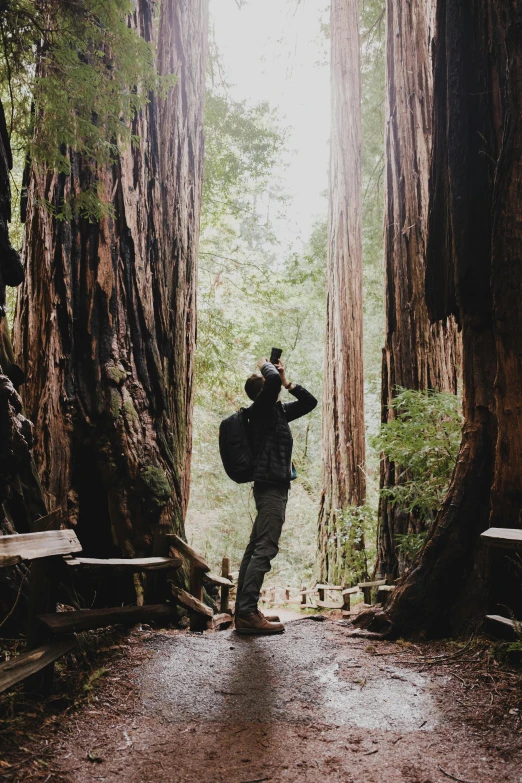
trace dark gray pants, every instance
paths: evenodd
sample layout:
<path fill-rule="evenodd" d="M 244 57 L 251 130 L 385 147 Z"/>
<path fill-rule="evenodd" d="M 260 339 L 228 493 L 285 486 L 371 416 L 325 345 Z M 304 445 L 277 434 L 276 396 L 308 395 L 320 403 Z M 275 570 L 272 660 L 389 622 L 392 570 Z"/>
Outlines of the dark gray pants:
<path fill-rule="evenodd" d="M 278 544 L 285 518 L 286 507 L 288 498 L 288 488 L 271 485 L 254 484 L 254 496 L 256 504 L 257 514 L 249 541 L 243 557 L 239 572 L 236 605 L 236 614 L 246 615 L 256 611 L 265 574 L 271 570 L 271 562 L 277 554 L 279 549 Z"/>

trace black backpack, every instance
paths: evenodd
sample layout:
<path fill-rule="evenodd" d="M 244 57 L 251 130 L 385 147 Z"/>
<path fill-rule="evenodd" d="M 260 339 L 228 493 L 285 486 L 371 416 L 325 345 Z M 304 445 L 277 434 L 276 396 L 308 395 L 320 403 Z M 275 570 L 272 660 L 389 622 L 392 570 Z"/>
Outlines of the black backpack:
<path fill-rule="evenodd" d="M 246 483 L 254 480 L 255 461 L 248 437 L 248 414 L 246 408 L 242 408 L 222 421 L 219 430 L 219 445 L 221 457 L 225 471 L 230 478 L 237 483 Z"/>

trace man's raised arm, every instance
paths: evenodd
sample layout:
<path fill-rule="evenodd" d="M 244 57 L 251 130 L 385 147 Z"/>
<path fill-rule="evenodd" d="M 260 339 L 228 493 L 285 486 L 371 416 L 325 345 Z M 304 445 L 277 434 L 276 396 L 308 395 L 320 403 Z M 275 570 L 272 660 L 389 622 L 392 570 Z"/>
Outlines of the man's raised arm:
<path fill-rule="evenodd" d="M 308 391 L 303 387 L 297 384 L 292 384 L 291 388 L 288 389 L 291 394 L 296 397 L 296 401 L 291 403 L 285 403 L 283 407 L 286 419 L 289 422 L 301 417 L 311 412 L 317 405 L 317 399 Z"/>
<path fill-rule="evenodd" d="M 263 414 L 271 409 L 277 401 L 282 383 L 280 375 L 276 368 L 268 361 L 264 359 L 263 363 L 259 362 L 260 369 L 265 381 L 261 390 L 255 399 L 250 409 L 250 415 L 257 416 L 255 415 Z"/>

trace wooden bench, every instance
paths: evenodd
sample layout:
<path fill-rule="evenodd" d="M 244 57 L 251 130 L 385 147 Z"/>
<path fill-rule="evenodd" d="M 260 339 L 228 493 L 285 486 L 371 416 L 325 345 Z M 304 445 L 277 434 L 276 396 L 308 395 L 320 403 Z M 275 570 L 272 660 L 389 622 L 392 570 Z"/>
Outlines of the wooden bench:
<path fill-rule="evenodd" d="M 55 590 L 58 563 L 62 560 L 68 568 L 108 568 L 134 572 L 178 569 L 184 561 L 177 553 L 167 557 L 101 559 L 81 557 L 82 548 L 74 530 L 48 529 L 59 524 L 60 512 L 53 512 L 33 524 L 44 529 L 31 533 L 0 536 L 0 567 L 14 566 L 26 561 L 32 561 L 29 594 L 29 609 L 27 643 L 28 651 L 12 660 L 0 665 L 0 692 L 27 678 L 31 690 L 48 690 L 52 682 L 55 660 L 75 647 L 75 639 L 68 638 L 53 641 L 53 637 L 66 637 L 79 632 L 117 624 L 129 625 L 146 620 L 166 619 L 173 616 L 174 607 L 167 604 L 119 607 L 106 609 L 85 610 L 56 613 Z M 212 610 L 199 602 L 197 598 L 181 590 L 177 600 L 207 616 L 212 616 Z M 174 535 L 174 541 L 185 555 L 189 549 L 198 572 L 210 570 L 204 560 Z M 225 581 L 229 590 L 231 582 L 218 576 L 220 585 Z"/>
<path fill-rule="evenodd" d="M 509 528 L 490 528 L 481 534 L 481 538 L 490 546 L 519 550 L 522 549 L 522 530 Z"/>
<path fill-rule="evenodd" d="M 516 625 L 522 626 L 522 623 L 516 623 L 511 619 L 498 615 L 485 615 L 485 627 L 487 631 L 491 633 L 491 635 L 501 637 L 506 639 L 513 640 L 516 638 Z"/>
<path fill-rule="evenodd" d="M 24 680 L 32 677 L 54 665 L 56 660 L 74 649 L 76 642 L 70 639 L 57 641 L 36 648 L 19 655 L 8 661 L 0 664 L 0 693 Z"/>
<path fill-rule="evenodd" d="M 522 550 L 522 530 L 513 528 L 498 528 L 492 527 L 482 533 L 480 538 L 488 545 L 492 547 L 513 550 Z M 490 631 L 492 635 L 499 636 L 503 638 L 516 639 L 517 624 L 520 628 L 522 624 L 499 615 L 486 615 L 485 620 L 486 629 Z"/>
<path fill-rule="evenodd" d="M 209 618 L 213 616 L 213 611 L 203 603 L 203 577 L 210 572 L 210 566 L 198 553 L 177 535 L 169 534 L 166 538 L 176 554 L 181 555 L 189 564 L 189 586 L 190 594 L 175 585 L 171 582 L 172 592 L 177 601 L 189 609 L 190 623 L 190 631 L 204 631 L 209 625 Z"/>
<path fill-rule="evenodd" d="M 107 568 L 120 569 L 135 572 L 176 569 L 182 566 L 183 562 L 182 557 L 170 557 L 123 558 L 98 559 L 98 558 L 73 557 L 65 559 L 67 566 L 76 567 L 80 566 L 94 568 Z"/>

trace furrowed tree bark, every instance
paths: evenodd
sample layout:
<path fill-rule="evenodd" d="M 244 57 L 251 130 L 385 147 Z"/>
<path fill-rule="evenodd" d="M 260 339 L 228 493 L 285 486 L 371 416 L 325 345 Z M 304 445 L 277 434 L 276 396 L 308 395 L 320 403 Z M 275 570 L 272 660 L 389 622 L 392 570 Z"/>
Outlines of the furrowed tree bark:
<path fill-rule="evenodd" d="M 158 72 L 177 75 L 178 81 L 164 100 L 152 94 L 149 106 L 136 117 L 132 130 L 139 138 L 139 146 L 122 151 L 115 165 L 93 176 L 79 156 L 70 150 L 71 176 L 55 175 L 33 165 L 30 177 L 24 258 L 26 274 L 17 310 L 15 329 L 16 352 L 28 378 L 23 402 L 36 427 L 36 459 L 49 506 L 64 508 L 67 523 L 76 527 L 86 554 L 105 556 L 118 552 L 127 556 L 151 555 L 153 531 L 159 525 L 182 535 L 189 492 L 197 260 L 203 153 L 203 112 L 207 42 L 207 0 L 167 0 L 159 5 L 138 0 L 131 22 L 156 47 Z M 46 200 L 56 207 L 67 197 L 99 181 L 112 211 L 97 224 L 83 219 L 57 221 L 45 207 Z"/>
<path fill-rule="evenodd" d="M 347 546 L 345 541 L 346 521 L 342 516 L 348 507 L 363 505 L 365 498 L 365 446 L 362 335 L 362 228 L 361 205 L 361 92 L 358 3 L 353 0 L 333 0 L 331 7 L 331 46 L 332 123 L 330 164 L 327 293 L 327 319 L 323 405 L 323 487 L 318 525 L 320 581 L 337 581 L 346 569 Z M 364 542 L 360 539 L 355 545 L 364 548 Z"/>
<path fill-rule="evenodd" d="M 386 96 L 387 102 L 385 204 L 386 343 L 383 352 L 381 421 L 386 424 L 393 416 L 392 403 L 398 386 L 418 391 L 429 389 L 457 393 L 460 341 L 453 316 L 431 325 L 425 298 L 426 232 L 427 228 L 429 167 L 431 148 L 431 118 L 433 99 L 433 83 L 431 53 L 434 31 L 436 0 L 419 0 L 415 4 L 387 0 Z M 416 514 L 401 510 L 383 496 L 380 500 L 377 539 L 377 572 L 397 576 L 403 572 L 407 564 L 397 551 L 397 535 L 424 532 L 425 526 Z M 400 468 L 383 456 L 380 471 L 380 488 L 394 486 L 400 482 Z"/>
<path fill-rule="evenodd" d="M 32 521 L 46 513 L 42 492 L 35 473 L 31 450 L 33 440 L 32 425 L 22 414 L 22 405 L 17 389 L 24 376 L 14 360 L 5 306 L 6 302 L 6 285 L 17 287 L 23 280 L 23 269 L 19 255 L 10 243 L 8 225 L 11 219 L 11 197 L 9 172 L 12 167 L 11 147 L 3 107 L 0 100 L 0 535 L 29 532 Z M 27 569 L 23 565 L 0 569 L 0 635 L 9 634 L 20 630 L 27 599 Z"/>
<path fill-rule="evenodd" d="M 490 601 L 490 609 L 498 601 L 518 612 L 512 593 L 501 592 L 509 577 L 509 561 L 505 556 L 495 579 L 489 580 L 487 552 L 480 542 L 480 534 L 489 524 L 520 528 L 522 501 L 521 390 L 522 372 L 522 336 L 520 306 L 522 246 L 522 35 L 522 4 L 516 0 L 475 0 L 464 5 L 456 0 L 438 0 L 437 43 L 435 59 L 434 136 L 427 262 L 427 299 L 431 318 L 441 320 L 454 313 L 462 327 L 464 415 L 463 439 L 449 492 L 415 566 L 395 593 L 387 615 L 379 614 L 369 623 L 372 629 L 387 628 L 389 632 L 434 635 L 464 632 L 480 620 Z"/>

